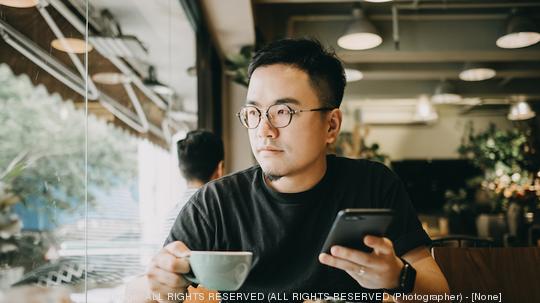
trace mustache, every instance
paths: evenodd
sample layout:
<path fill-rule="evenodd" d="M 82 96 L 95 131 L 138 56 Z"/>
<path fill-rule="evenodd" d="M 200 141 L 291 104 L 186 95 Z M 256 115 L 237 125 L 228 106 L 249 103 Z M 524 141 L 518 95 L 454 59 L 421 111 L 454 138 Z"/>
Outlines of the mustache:
<path fill-rule="evenodd" d="M 282 146 L 273 140 L 266 139 L 258 144 L 257 145 L 257 149 L 267 148 L 269 147 L 275 149 L 282 150 L 284 149 L 283 146 Z"/>

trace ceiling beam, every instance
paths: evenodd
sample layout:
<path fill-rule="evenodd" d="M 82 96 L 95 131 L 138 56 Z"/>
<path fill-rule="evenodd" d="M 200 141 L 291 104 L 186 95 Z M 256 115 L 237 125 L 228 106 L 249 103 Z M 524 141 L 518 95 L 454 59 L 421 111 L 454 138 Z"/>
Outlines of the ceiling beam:
<path fill-rule="evenodd" d="M 526 61 L 540 61 L 540 50 L 491 50 L 484 50 L 480 51 L 468 50 L 460 51 L 338 51 L 338 56 L 346 63 L 427 63 L 450 62 L 483 62 Z"/>

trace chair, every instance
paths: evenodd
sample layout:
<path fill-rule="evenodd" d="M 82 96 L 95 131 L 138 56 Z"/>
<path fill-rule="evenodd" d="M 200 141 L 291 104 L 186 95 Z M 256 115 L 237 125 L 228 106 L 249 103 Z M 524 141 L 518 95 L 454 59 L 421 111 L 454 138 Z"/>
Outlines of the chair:
<path fill-rule="evenodd" d="M 434 258 L 447 278 L 452 294 L 463 294 L 463 302 L 470 302 L 472 293 L 478 293 L 486 295 L 502 294 L 502 302 L 518 303 L 525 302 L 540 302 L 540 247 L 492 248 L 475 248 L 433 247 L 432 252 Z"/>
<path fill-rule="evenodd" d="M 496 247 L 495 241 L 491 238 L 481 237 L 477 237 L 465 235 L 448 235 L 450 236 L 437 237 L 432 239 L 432 247 Z"/>

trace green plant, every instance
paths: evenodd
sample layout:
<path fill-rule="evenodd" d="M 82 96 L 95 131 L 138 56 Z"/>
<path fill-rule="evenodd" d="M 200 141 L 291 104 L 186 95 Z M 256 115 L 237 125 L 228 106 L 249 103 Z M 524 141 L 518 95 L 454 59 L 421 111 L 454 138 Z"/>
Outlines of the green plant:
<path fill-rule="evenodd" d="M 469 159 L 472 163 L 483 171 L 484 179 L 480 184 L 483 188 L 495 193 L 493 209 L 505 210 L 510 200 L 519 201 L 528 201 L 538 200 L 534 189 L 536 184 L 538 183 L 537 172 L 529 170 L 532 162 L 527 134 L 520 129 L 500 130 L 492 123 L 484 132 L 475 133 L 472 122 L 470 122 L 465 132 L 462 143 L 458 149 L 459 154 L 464 157 Z"/>
<path fill-rule="evenodd" d="M 84 206 L 86 193 L 90 204 L 94 198 L 93 188 L 105 190 L 133 179 L 136 174 L 136 141 L 126 133 L 90 115 L 86 118 L 83 111 L 76 109 L 72 102 L 62 100 L 58 94 L 50 95 L 43 86 L 34 87 L 26 75 L 15 77 L 7 65 L 0 64 L 0 143 L 0 171 L 6 170 L 23 150 L 24 161 L 14 167 L 18 168 L 8 174 L 10 178 L 4 179 L 4 187 L 22 203 L 28 207 L 32 205 L 43 208 L 46 215 L 59 210 L 72 211 Z M 85 162 L 85 140 L 88 140 L 87 162 Z M 85 184 L 85 168 L 88 176 L 88 193 Z M 86 134 L 85 122 L 89 128 Z"/>
<path fill-rule="evenodd" d="M 519 170 L 527 162 L 526 155 L 527 137 L 523 132 L 518 129 L 502 130 L 498 130 L 494 124 L 491 124 L 486 131 L 475 134 L 472 122 L 470 122 L 458 151 L 463 156 L 469 158 L 474 165 L 484 170 L 493 170 L 498 166 L 502 165 L 509 170 Z"/>
<path fill-rule="evenodd" d="M 227 73 L 233 77 L 233 81 L 247 87 L 249 82 L 248 73 L 248 68 L 254 52 L 254 47 L 250 45 L 241 48 L 239 53 L 228 57 L 225 61 L 225 66 L 227 70 Z"/>

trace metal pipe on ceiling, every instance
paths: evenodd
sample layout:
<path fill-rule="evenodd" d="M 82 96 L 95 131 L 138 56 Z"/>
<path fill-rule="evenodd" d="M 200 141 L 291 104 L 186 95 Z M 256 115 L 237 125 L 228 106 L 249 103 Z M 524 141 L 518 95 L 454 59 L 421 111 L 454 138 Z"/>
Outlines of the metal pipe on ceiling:
<path fill-rule="evenodd" d="M 82 21 L 70 10 L 59 0 L 46 0 L 51 3 L 58 12 L 82 34 L 85 35 L 85 27 Z M 167 105 L 162 99 L 149 89 L 145 86 L 139 77 L 133 77 L 133 84 L 137 87 L 157 106 L 163 110 L 167 110 Z M 113 57 L 107 57 L 120 71 L 128 76 L 132 75 L 134 73 L 132 71 L 127 65 L 117 58 Z M 93 46 L 101 53 L 106 53 L 106 50 L 103 49 L 103 46 L 98 44 Z"/>
<path fill-rule="evenodd" d="M 84 79 L 67 68 L 53 56 L 44 51 L 31 40 L 26 37 L 2 20 L 0 20 L 0 36 L 11 46 L 34 63 L 71 89 L 83 96 L 86 92 Z M 122 121 L 134 129 L 143 133 L 149 130 L 153 134 L 163 139 L 168 140 L 164 135 L 163 131 L 158 127 L 148 122 L 148 128 L 146 129 L 138 122 L 139 117 L 132 112 L 127 108 L 108 95 L 101 92 L 98 99 L 101 104 Z"/>

